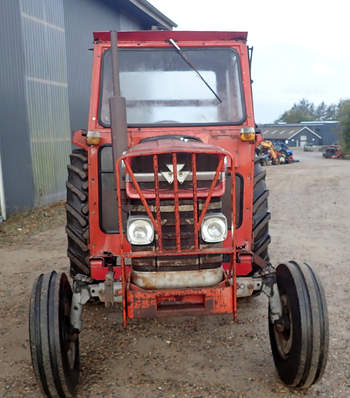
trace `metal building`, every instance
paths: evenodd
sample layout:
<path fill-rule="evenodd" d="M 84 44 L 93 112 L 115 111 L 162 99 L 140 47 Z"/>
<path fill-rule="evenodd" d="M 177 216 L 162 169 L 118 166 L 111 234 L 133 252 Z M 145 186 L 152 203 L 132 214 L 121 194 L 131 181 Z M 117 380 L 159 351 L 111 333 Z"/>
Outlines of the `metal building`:
<path fill-rule="evenodd" d="M 65 197 L 66 166 L 71 147 L 71 130 L 87 127 L 92 54 L 89 50 L 92 46 L 92 31 L 121 30 L 171 29 L 177 25 L 145 0 L 2 0 L 0 7 L 0 44 L 2 51 L 0 74 L 1 105 L 0 110 L 1 121 L 0 128 L 0 181 L 0 207 L 2 216 L 60 200 Z"/>
<path fill-rule="evenodd" d="M 322 145 L 332 145 L 339 144 L 340 140 L 341 126 L 338 121 L 309 121 L 307 122 L 301 122 L 301 124 L 307 126 L 322 137 Z"/>
<path fill-rule="evenodd" d="M 291 124 L 278 123 L 276 124 L 268 124 L 260 125 L 264 139 L 274 142 L 283 142 L 287 143 L 291 146 L 318 145 L 333 145 L 339 143 L 340 125 L 338 121 L 307 121 L 299 123 Z"/>
<path fill-rule="evenodd" d="M 311 129 L 309 127 L 298 124 L 296 125 L 285 125 L 273 125 L 263 126 L 261 130 L 265 140 L 273 141 L 271 142 L 276 143 L 283 142 L 293 147 L 302 147 L 306 145 L 322 145 L 322 137 Z"/>

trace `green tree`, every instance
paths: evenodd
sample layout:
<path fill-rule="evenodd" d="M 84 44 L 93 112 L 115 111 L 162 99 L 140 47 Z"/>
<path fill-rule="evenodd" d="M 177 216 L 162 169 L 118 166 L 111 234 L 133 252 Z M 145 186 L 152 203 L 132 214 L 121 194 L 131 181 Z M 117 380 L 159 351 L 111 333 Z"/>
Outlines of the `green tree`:
<path fill-rule="evenodd" d="M 317 107 L 315 111 L 315 114 L 316 120 L 327 120 L 327 116 L 328 110 L 329 107 L 326 105 L 324 101 L 322 101 Z"/>
<path fill-rule="evenodd" d="M 305 99 L 303 99 L 298 102 L 300 103 L 295 103 L 292 108 L 284 112 L 275 122 L 296 123 L 303 121 L 320 120 L 320 121 L 329 120 L 337 120 L 339 107 L 341 105 L 333 104 L 327 105 L 323 100 L 317 107 L 312 103 Z"/>
<path fill-rule="evenodd" d="M 339 106 L 338 115 L 338 119 L 340 123 L 341 127 L 341 140 L 342 150 L 345 152 L 350 154 L 350 98 L 349 100 L 345 100 L 340 102 Z"/>
<path fill-rule="evenodd" d="M 328 105 L 327 109 L 324 115 L 324 118 L 320 119 L 321 120 L 337 120 L 338 116 L 339 105 L 335 104 L 331 104 L 329 105 Z"/>
<path fill-rule="evenodd" d="M 323 100 L 317 107 L 315 111 L 315 120 L 325 121 L 326 120 L 337 120 L 337 114 L 339 106 L 340 105 L 334 104 L 327 105 Z"/>
<path fill-rule="evenodd" d="M 308 121 L 315 120 L 316 116 L 315 115 L 315 109 L 314 104 L 305 99 L 303 99 L 298 102 L 300 103 L 295 103 L 290 110 L 285 111 L 275 122 L 296 123 L 303 121 Z"/>

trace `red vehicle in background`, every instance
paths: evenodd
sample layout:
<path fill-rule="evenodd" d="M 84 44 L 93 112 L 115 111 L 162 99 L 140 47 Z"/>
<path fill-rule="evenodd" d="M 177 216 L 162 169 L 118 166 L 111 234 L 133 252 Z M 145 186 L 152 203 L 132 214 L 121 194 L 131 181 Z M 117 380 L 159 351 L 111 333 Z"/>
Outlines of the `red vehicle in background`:
<path fill-rule="evenodd" d="M 328 145 L 330 146 L 326 147 L 324 151 L 322 156 L 325 158 L 340 159 L 342 159 L 344 156 L 343 151 L 342 153 L 340 145 Z"/>
<path fill-rule="evenodd" d="M 74 132 L 73 142 L 78 148 L 73 151 L 68 169 L 67 194 L 67 222 L 68 252 L 73 288 L 64 273 L 52 272 L 38 277 L 34 284 L 30 310 L 30 337 L 33 366 L 44 395 L 67 397 L 75 394 L 79 375 L 79 339 L 82 307 L 89 299 L 97 297 L 108 306 L 120 301 L 124 327 L 134 318 L 182 315 L 228 314 L 237 319 L 237 298 L 265 292 L 269 301 L 269 329 L 272 351 L 277 370 L 283 382 L 292 387 L 307 388 L 321 378 L 327 359 L 328 335 L 327 309 L 322 287 L 314 271 L 308 265 L 291 262 L 273 268 L 268 255 L 270 214 L 268 210 L 265 174 L 254 151 L 261 138 L 255 124 L 252 100 L 249 51 L 246 32 L 199 32 L 147 31 L 143 32 L 95 32 L 90 109 L 88 129 Z"/>

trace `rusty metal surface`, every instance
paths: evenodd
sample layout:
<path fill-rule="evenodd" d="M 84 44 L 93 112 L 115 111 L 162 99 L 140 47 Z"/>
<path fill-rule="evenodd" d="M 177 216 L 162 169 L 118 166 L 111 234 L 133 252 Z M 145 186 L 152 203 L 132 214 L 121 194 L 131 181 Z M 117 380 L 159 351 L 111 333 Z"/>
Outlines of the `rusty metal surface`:
<path fill-rule="evenodd" d="M 189 256 L 211 254 L 232 254 L 234 248 L 212 248 L 208 249 L 188 250 L 182 250 L 181 252 L 175 251 L 164 251 L 160 252 L 159 250 L 153 251 L 148 251 L 130 252 L 124 253 L 125 257 L 132 258 L 144 257 L 165 256 L 180 256 L 187 255 Z"/>
<path fill-rule="evenodd" d="M 106 277 L 104 284 L 104 302 L 106 307 L 112 307 L 114 303 L 114 272 L 111 270 L 107 272 Z"/>
<path fill-rule="evenodd" d="M 175 271 L 151 272 L 139 272 L 132 269 L 131 277 L 131 281 L 136 285 L 144 289 L 167 289 L 184 288 L 203 287 L 207 287 L 216 285 L 222 281 L 224 273 L 222 267 L 218 267 L 220 268 L 197 270 Z"/>
<path fill-rule="evenodd" d="M 162 291 L 141 289 L 132 284 L 127 292 L 128 309 L 128 318 L 146 318 L 174 316 L 193 315 L 198 315 L 233 313 L 232 287 L 222 283 L 212 288 L 195 288 L 166 290 Z"/>
<path fill-rule="evenodd" d="M 238 298 L 251 296 L 253 294 L 254 290 L 259 290 L 262 285 L 261 279 L 254 278 L 250 277 L 238 277 L 237 280 L 237 296 Z"/>

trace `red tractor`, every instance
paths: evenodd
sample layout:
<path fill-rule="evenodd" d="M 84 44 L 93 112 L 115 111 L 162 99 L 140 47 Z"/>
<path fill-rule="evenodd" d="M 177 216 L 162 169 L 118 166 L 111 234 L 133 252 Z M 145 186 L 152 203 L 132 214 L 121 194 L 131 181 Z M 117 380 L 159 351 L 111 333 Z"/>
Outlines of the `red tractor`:
<path fill-rule="evenodd" d="M 33 367 L 43 393 L 49 396 L 69 397 L 75 394 L 79 377 L 79 338 L 82 308 L 90 299 L 97 298 L 109 306 L 121 302 L 124 328 L 132 318 L 186 315 L 230 314 L 237 320 L 237 299 L 265 292 L 269 302 L 269 332 L 275 365 L 282 381 L 290 387 L 307 388 L 320 379 L 326 365 L 328 348 L 328 323 L 326 301 L 320 281 L 309 265 L 291 262 L 272 267 L 268 255 L 270 214 L 268 210 L 265 174 L 254 151 L 261 138 L 254 121 L 250 71 L 250 53 L 245 32 L 210 32 L 146 31 L 142 32 L 94 32 L 93 70 L 88 130 L 75 131 L 73 142 L 79 149 L 73 150 L 68 167 L 67 196 L 67 230 L 72 288 L 65 273 L 41 274 L 34 283 L 30 307 L 30 339 Z"/>

